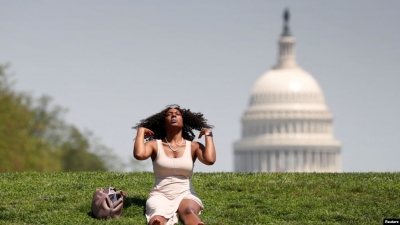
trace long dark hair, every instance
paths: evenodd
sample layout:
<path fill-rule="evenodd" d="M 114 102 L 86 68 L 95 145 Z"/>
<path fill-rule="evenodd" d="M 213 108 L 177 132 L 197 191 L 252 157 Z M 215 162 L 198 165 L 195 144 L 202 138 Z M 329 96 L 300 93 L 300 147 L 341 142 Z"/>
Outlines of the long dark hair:
<path fill-rule="evenodd" d="M 205 119 L 202 113 L 191 112 L 190 109 L 185 109 L 176 104 L 167 105 L 165 109 L 145 119 L 143 119 L 132 128 L 137 129 L 140 127 L 144 127 L 149 129 L 153 131 L 154 135 L 145 139 L 147 140 L 158 139 L 162 139 L 166 137 L 166 131 L 164 126 L 165 122 L 166 113 L 168 110 L 173 108 L 179 110 L 182 116 L 184 126 L 182 130 L 182 135 L 184 139 L 192 141 L 195 137 L 193 130 L 200 131 L 205 128 L 213 128 L 213 126 L 207 123 L 207 119 Z"/>

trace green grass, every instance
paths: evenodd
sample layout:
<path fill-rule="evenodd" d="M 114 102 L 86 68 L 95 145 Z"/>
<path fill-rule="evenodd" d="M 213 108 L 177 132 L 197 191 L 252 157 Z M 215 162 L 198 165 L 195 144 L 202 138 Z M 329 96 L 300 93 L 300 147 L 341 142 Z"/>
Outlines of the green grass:
<path fill-rule="evenodd" d="M 206 225 L 215 224 L 331 224 L 382 224 L 383 218 L 400 218 L 400 173 L 242 173 L 195 173 L 192 180 L 194 188 L 205 205 L 205 209 L 200 216 Z M 0 224 L 72 224 L 76 225 L 85 224 L 146 224 L 144 213 L 146 199 L 154 180 L 152 173 L 75 172 L 39 173 L 34 171 L 25 173 L 0 173 Z M 128 196 L 124 203 L 124 209 L 123 216 L 118 220 L 105 221 L 92 218 L 90 212 L 92 195 L 95 189 L 109 185 L 127 191 Z"/>

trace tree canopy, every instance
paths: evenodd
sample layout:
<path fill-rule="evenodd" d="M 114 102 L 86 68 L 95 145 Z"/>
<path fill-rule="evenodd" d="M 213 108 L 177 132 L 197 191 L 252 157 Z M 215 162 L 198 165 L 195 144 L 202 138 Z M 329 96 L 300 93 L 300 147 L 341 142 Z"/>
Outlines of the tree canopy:
<path fill-rule="evenodd" d="M 35 99 L 32 95 L 14 90 L 10 77 L 6 72 L 8 65 L 0 65 L 0 172 L 41 171 L 122 171 L 125 165 L 115 162 L 120 161 L 113 151 L 104 145 L 100 144 L 90 131 L 81 131 L 75 126 L 67 123 L 63 118 L 66 110 L 59 106 L 52 104 L 52 100 L 49 96 L 45 96 Z"/>

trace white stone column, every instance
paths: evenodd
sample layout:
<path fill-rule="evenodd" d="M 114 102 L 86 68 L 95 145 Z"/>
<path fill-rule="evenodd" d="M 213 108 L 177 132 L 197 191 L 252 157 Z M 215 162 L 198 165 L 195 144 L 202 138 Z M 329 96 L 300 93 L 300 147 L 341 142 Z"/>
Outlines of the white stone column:
<path fill-rule="evenodd" d="M 291 121 L 288 125 L 288 133 L 293 134 L 294 133 L 294 129 L 293 124 Z"/>
<path fill-rule="evenodd" d="M 338 161 L 337 152 L 333 151 L 332 155 L 332 159 L 333 165 L 332 163 L 333 172 L 337 172 L 337 167 Z"/>
<path fill-rule="evenodd" d="M 269 157 L 270 155 L 270 172 L 276 172 L 276 153 L 275 151 L 271 151 Z"/>
<path fill-rule="evenodd" d="M 280 128 L 281 127 L 280 129 L 281 131 L 282 136 L 283 134 L 284 136 L 287 132 L 286 129 L 285 124 L 281 124 Z"/>
<path fill-rule="evenodd" d="M 336 155 L 332 152 L 329 152 L 328 159 L 329 168 L 329 172 L 335 172 L 335 161 L 334 156 Z"/>
<path fill-rule="evenodd" d="M 287 169 L 288 167 L 287 171 L 289 172 L 293 172 L 294 170 L 294 155 L 293 151 L 289 151 L 288 154 L 288 165 Z"/>
<path fill-rule="evenodd" d="M 312 134 L 316 133 L 315 130 L 315 122 L 313 121 L 311 121 L 310 126 L 310 133 L 314 133 Z"/>
<path fill-rule="evenodd" d="M 295 133 L 299 134 L 300 132 L 301 134 L 300 122 L 296 122 L 295 125 Z"/>
<path fill-rule="evenodd" d="M 299 150 L 297 150 L 297 161 L 296 172 L 304 172 L 304 167 L 303 169 L 304 165 L 303 167 L 304 163 L 304 158 L 303 154 L 304 155 L 303 151 Z"/>
<path fill-rule="evenodd" d="M 285 152 L 281 150 L 279 152 L 279 162 L 278 164 L 279 172 L 284 172 L 285 170 Z"/>
<path fill-rule="evenodd" d="M 240 168 L 240 172 L 244 172 L 245 170 L 245 164 L 246 154 L 244 152 L 240 152 L 238 155 L 238 161 L 239 167 L 237 168 Z"/>
<path fill-rule="evenodd" d="M 316 166 L 315 171 L 317 172 L 321 172 L 321 152 L 320 150 L 315 153 L 316 154 L 315 158 L 316 156 Z"/>
<path fill-rule="evenodd" d="M 337 152 L 334 152 L 332 157 L 333 159 L 333 164 L 334 162 L 333 167 L 334 172 L 337 172 L 338 170 L 338 159 L 339 159 L 337 155 Z"/>
<path fill-rule="evenodd" d="M 246 152 L 245 169 L 246 167 L 245 172 L 251 172 L 252 170 L 252 151 L 247 151 L 249 152 Z"/>
<path fill-rule="evenodd" d="M 261 168 L 261 172 L 268 172 L 267 169 L 268 169 L 267 166 L 268 159 L 267 156 L 267 152 L 265 151 L 261 151 L 260 154 Z"/>
<path fill-rule="evenodd" d="M 311 172 L 315 172 L 316 170 L 316 151 L 313 151 L 312 154 L 312 161 Z"/>
<path fill-rule="evenodd" d="M 307 172 L 307 155 L 306 151 L 302 150 L 301 153 L 301 162 L 300 167 L 302 172 Z"/>
<path fill-rule="evenodd" d="M 260 161 L 259 152 L 257 151 L 253 151 L 252 156 L 252 168 L 251 172 L 258 172 L 260 171 L 259 167 L 260 169 Z"/>
<path fill-rule="evenodd" d="M 246 170 L 247 156 L 248 152 L 246 151 L 247 152 L 242 152 L 240 158 L 241 156 L 240 160 L 241 158 L 240 162 L 241 168 L 241 172 L 246 172 Z"/>
<path fill-rule="evenodd" d="M 328 154 L 325 150 L 323 153 L 323 160 L 322 164 L 323 168 L 323 172 L 328 172 Z"/>
<path fill-rule="evenodd" d="M 303 132 L 308 135 L 309 135 L 309 130 L 308 123 L 309 122 L 305 121 L 303 123 Z"/>
<path fill-rule="evenodd" d="M 275 123 L 271 126 L 273 126 L 273 135 L 277 135 L 278 133 L 278 131 L 277 126 L 279 126 Z"/>
<path fill-rule="evenodd" d="M 309 172 L 313 171 L 312 170 L 313 163 L 312 160 L 312 152 L 309 150 L 307 150 L 306 165 L 306 169 L 307 167 L 306 171 Z"/>

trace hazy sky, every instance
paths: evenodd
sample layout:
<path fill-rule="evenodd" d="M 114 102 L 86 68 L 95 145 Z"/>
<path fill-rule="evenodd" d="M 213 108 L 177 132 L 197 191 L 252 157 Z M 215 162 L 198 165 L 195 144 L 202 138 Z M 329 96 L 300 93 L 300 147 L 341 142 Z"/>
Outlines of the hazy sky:
<path fill-rule="evenodd" d="M 241 115 L 248 106 L 251 90 L 258 77 L 272 68 L 277 59 L 277 42 L 282 30 L 282 14 L 285 7 L 289 8 L 291 13 L 290 28 L 296 40 L 296 54 L 299 65 L 313 75 L 323 89 L 326 102 L 334 117 L 334 135 L 342 144 L 342 167 L 345 172 L 362 171 L 400 171 L 400 87 L 400 1 L 370 1 L 366 0 L 340 1 L 244 1 L 240 0 L 208 1 L 10 1 L 0 0 L 0 63 L 11 63 L 10 71 L 17 82 L 16 89 L 38 95 L 46 94 L 52 96 L 56 104 L 69 109 L 66 118 L 68 122 L 90 130 L 119 155 L 126 159 L 132 157 L 133 139 L 136 132 L 130 128 L 142 119 L 163 109 L 166 105 L 176 103 L 185 108 L 202 112 L 215 128 L 213 132 L 217 150 L 217 163 L 207 167 L 196 161 L 195 171 L 233 171 L 233 142 L 241 138 Z M 151 169 L 149 160 L 147 170 Z"/>

